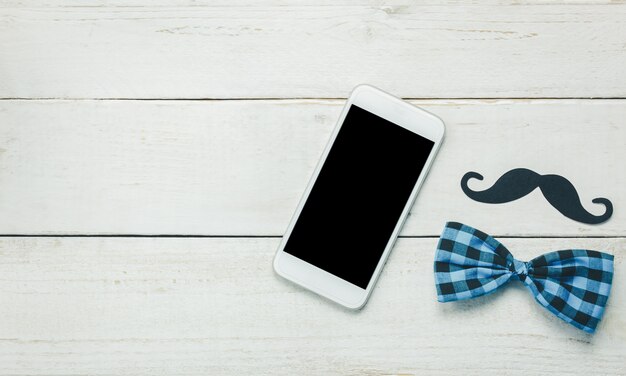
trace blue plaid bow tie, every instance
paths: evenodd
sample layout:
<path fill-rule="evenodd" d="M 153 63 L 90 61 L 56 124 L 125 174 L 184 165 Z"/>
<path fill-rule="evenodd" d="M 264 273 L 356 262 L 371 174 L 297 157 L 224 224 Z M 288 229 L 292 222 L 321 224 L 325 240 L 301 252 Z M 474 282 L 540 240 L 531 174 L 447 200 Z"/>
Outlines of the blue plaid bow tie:
<path fill-rule="evenodd" d="M 435 279 L 439 302 L 444 302 L 467 299 L 491 293 L 514 277 L 524 282 L 539 303 L 561 319 L 589 333 L 593 333 L 601 318 L 610 292 L 613 273 L 613 255 L 596 251 L 579 249 L 563 250 L 547 253 L 528 262 L 523 262 L 515 259 L 506 247 L 492 237 L 474 228 L 455 222 L 448 222 L 440 238 L 435 258 Z"/>

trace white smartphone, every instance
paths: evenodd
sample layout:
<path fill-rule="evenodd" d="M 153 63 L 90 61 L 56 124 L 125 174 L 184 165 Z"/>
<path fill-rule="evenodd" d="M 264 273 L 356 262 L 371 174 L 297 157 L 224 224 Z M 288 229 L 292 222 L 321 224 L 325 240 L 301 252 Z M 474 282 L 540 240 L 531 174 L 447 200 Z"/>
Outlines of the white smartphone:
<path fill-rule="evenodd" d="M 444 124 L 439 118 L 402 100 L 373 87 L 362 85 L 355 88 L 351 94 L 283 238 L 273 262 L 277 274 L 320 295 L 351 309 L 359 309 L 364 306 L 383 267 L 444 136 Z"/>

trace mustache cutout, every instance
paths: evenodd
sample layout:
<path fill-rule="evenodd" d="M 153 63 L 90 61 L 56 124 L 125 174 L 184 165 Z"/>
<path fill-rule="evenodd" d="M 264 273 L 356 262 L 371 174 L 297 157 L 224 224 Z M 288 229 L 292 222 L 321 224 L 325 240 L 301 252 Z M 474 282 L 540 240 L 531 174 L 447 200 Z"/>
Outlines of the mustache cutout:
<path fill-rule="evenodd" d="M 495 204 L 504 203 L 516 200 L 529 194 L 538 187 L 547 201 L 556 209 L 565 216 L 576 221 L 588 224 L 598 224 L 607 220 L 612 216 L 613 208 L 612 202 L 605 198 L 594 198 L 592 203 L 605 205 L 605 214 L 596 216 L 589 212 L 583 207 L 576 189 L 569 180 L 559 175 L 541 175 L 531 170 L 523 168 L 518 168 L 509 171 L 504 174 L 488 189 L 481 191 L 475 191 L 470 189 L 467 184 L 470 179 L 483 180 L 483 176 L 476 172 L 471 171 L 466 173 L 461 180 L 461 188 L 466 195 L 476 201 Z"/>

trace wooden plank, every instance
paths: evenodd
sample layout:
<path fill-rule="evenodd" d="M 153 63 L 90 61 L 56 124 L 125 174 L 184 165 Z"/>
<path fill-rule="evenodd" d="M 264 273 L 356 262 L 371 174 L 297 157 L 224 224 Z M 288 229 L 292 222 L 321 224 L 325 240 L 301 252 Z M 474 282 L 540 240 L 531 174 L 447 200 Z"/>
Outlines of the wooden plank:
<path fill-rule="evenodd" d="M 342 101 L 293 100 L 281 101 L 0 101 L 0 234 L 185 234 L 208 235 L 282 235 L 313 171 L 341 109 Z M 534 236 L 625 235 L 626 179 L 622 162 L 626 151 L 625 100 L 515 101 L 414 101 L 439 116 L 447 123 L 447 138 L 401 234 L 408 236 L 437 235 L 446 220 L 466 221 L 492 230 L 494 234 Z M 599 226 L 584 225 L 567 219 L 548 204 L 538 190 L 523 199 L 504 205 L 489 205 L 472 201 L 460 191 L 460 178 L 471 169 L 485 175 L 485 181 L 469 185 L 475 189 L 488 188 L 504 171 L 523 166 L 544 174 L 557 173 L 569 178 L 579 191 L 585 207 L 596 214 L 603 213 L 603 206 L 590 203 L 594 197 L 608 197 L 616 207 L 613 218 Z"/>
<path fill-rule="evenodd" d="M 493 295 L 459 303 L 437 303 L 432 272 L 432 261 L 437 239 L 400 239 L 366 308 L 359 312 L 346 311 L 274 276 L 270 264 L 279 239 L 47 238 L 1 238 L 0 243 L 0 374 L 161 374 L 165 375 L 216 374 L 273 374 L 428 374 L 587 375 L 591 374 L 620 375 L 626 373 L 623 357 L 626 346 L 626 304 L 625 275 L 626 239 L 501 239 L 519 259 L 530 259 L 546 251 L 577 246 L 608 251 L 616 255 L 614 287 L 605 316 L 596 334 L 590 335 L 568 325 L 538 305 L 521 283 L 515 282 Z"/>
<path fill-rule="evenodd" d="M 101 1 L 84 6 L 84 2 L 68 1 L 7 2 L 0 9 L 0 97 L 17 98 L 343 98 L 358 83 L 371 83 L 404 97 L 418 98 L 569 97 L 626 97 L 626 76 L 623 71 L 626 54 L 623 37 L 626 33 L 626 4 L 612 1 L 610 6 L 599 2 L 553 3 L 542 4 L 499 1 L 482 4 L 459 4 L 455 0 L 418 5 L 361 1 L 355 5 L 313 5 L 304 2 L 294 5 L 281 1 L 265 1 L 259 6 L 246 1 L 237 4 L 184 1 L 134 1 L 130 3 Z"/>

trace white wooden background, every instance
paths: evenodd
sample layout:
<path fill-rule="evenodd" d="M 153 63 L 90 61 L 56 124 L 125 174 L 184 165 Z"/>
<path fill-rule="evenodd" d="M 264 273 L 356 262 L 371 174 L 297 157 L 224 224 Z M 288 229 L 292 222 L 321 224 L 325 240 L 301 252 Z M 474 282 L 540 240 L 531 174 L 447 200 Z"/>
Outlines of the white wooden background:
<path fill-rule="evenodd" d="M 394 374 L 626 375 L 626 2 L 620 1 L 525 2 L 496 0 L 481 2 L 433 1 L 419 5 L 393 1 L 328 1 L 58 0 L 2 0 L 0 10 L 0 375 L 87 375 Z M 350 89 L 367 82 L 410 100 L 440 116 L 448 126 L 446 140 L 368 305 L 360 313 L 344 310 L 275 277 L 270 261 Z M 520 260 L 551 250 L 578 247 L 608 251 L 616 256 L 614 285 L 605 316 L 595 336 L 572 328 L 540 307 L 520 284 L 513 283 L 498 293 L 468 302 L 437 304 L 431 265 L 438 235 L 446 220 L 462 221 L 498 236 Z M 588 210 L 601 214 L 603 208 L 590 202 L 595 197 L 609 197 L 615 206 L 614 217 L 604 224 L 591 226 L 567 220 L 546 203 L 539 191 L 510 204 L 493 206 L 472 202 L 461 193 L 458 180 L 470 169 L 485 175 L 484 187 L 515 166 L 564 175 L 576 185 Z"/>

